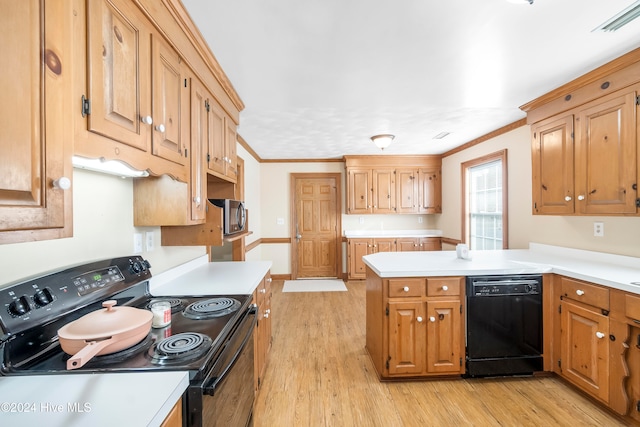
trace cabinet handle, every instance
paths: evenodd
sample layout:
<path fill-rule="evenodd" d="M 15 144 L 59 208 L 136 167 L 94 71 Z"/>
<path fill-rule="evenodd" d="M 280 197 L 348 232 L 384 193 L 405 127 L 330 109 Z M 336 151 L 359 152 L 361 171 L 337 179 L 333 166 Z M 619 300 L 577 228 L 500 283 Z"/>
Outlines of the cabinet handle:
<path fill-rule="evenodd" d="M 423 319 L 422 317 L 418 316 L 416 319 L 418 323 L 422 323 Z"/>
<path fill-rule="evenodd" d="M 164 125 L 162 124 L 158 124 L 160 125 L 155 126 L 155 130 L 157 130 L 159 132 L 164 133 L 165 131 L 166 130 Z"/>
<path fill-rule="evenodd" d="M 576 293 L 579 297 L 580 296 L 584 295 L 585 292 L 582 290 L 578 289 L 577 291 L 576 289 Z"/>
<path fill-rule="evenodd" d="M 151 116 L 147 115 L 148 116 L 143 116 L 141 117 L 141 121 L 146 124 L 149 125 L 153 124 L 153 120 Z"/>
<path fill-rule="evenodd" d="M 260 289 L 260 293 L 264 293 L 262 294 L 266 293 L 266 289 Z"/>
<path fill-rule="evenodd" d="M 265 312 L 265 313 L 270 314 L 270 309 L 266 309 Z"/>
<path fill-rule="evenodd" d="M 194 204 L 195 202 L 198 206 L 200 204 L 201 200 L 200 196 L 197 196 L 193 198 Z"/>
<path fill-rule="evenodd" d="M 435 322 L 436 318 L 435 320 L 435 317 L 432 316 L 429 318 L 430 322 Z"/>
<path fill-rule="evenodd" d="M 567 202 L 572 200 L 572 197 L 570 196 L 566 196 L 565 198 L 565 202 L 566 200 Z"/>
<path fill-rule="evenodd" d="M 578 197 L 578 201 L 579 200 L 581 201 L 585 199 L 585 196 L 583 195 L 579 195 Z"/>
<path fill-rule="evenodd" d="M 406 292 L 410 291 L 409 290 L 409 287 L 407 286 L 406 286 L 402 289 Z"/>
<path fill-rule="evenodd" d="M 265 312 L 263 316 L 264 318 L 268 318 L 269 317 L 269 313 L 265 311 Z"/>
<path fill-rule="evenodd" d="M 62 176 L 64 177 L 61 177 L 56 180 L 54 180 L 52 184 L 54 188 L 62 190 L 68 190 L 71 186 L 71 182 L 69 178 Z"/>
<path fill-rule="evenodd" d="M 601 332 L 596 332 L 596 337 L 600 339 L 604 338 L 605 336 L 605 334 Z"/>
<path fill-rule="evenodd" d="M 442 285 L 442 290 L 444 291 L 448 291 L 448 286 L 444 285 L 443 287 Z"/>

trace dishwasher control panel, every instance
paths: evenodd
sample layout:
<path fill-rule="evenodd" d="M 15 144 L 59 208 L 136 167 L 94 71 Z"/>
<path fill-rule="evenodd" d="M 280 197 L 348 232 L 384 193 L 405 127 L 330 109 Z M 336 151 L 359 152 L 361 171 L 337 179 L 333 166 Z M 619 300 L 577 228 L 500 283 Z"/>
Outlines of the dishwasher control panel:
<path fill-rule="evenodd" d="M 472 297 L 522 295 L 534 295 L 541 294 L 541 290 L 542 280 L 541 276 L 477 276 L 467 278 L 467 295 Z"/>

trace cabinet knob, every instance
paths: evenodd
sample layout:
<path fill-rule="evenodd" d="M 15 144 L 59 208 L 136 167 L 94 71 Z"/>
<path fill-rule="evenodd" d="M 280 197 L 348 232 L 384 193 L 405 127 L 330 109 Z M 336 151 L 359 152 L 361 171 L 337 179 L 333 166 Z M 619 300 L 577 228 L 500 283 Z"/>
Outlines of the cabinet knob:
<path fill-rule="evenodd" d="M 572 197 L 570 196 L 566 196 L 565 198 L 565 202 L 566 200 L 567 202 L 572 200 Z"/>
<path fill-rule="evenodd" d="M 605 336 L 605 334 L 601 332 L 596 332 L 596 337 L 600 339 L 604 338 Z"/>
<path fill-rule="evenodd" d="M 64 177 L 61 177 L 56 180 L 54 180 L 52 184 L 54 188 L 60 189 L 63 190 L 68 190 L 71 186 L 71 182 L 69 178 L 62 176 Z"/>
<path fill-rule="evenodd" d="M 153 124 L 153 120 L 151 116 L 147 115 L 148 116 L 143 116 L 141 117 L 141 121 L 146 124 L 149 125 Z"/>
<path fill-rule="evenodd" d="M 155 126 L 155 130 L 157 130 L 159 132 L 164 133 L 165 131 L 166 130 L 164 125 L 162 124 L 158 124 L 160 125 Z"/>
<path fill-rule="evenodd" d="M 579 297 L 580 296 L 584 295 L 585 292 L 582 290 L 578 289 L 577 291 L 576 289 L 576 293 Z"/>
<path fill-rule="evenodd" d="M 195 202 L 198 206 L 200 204 L 201 200 L 200 196 L 197 196 L 193 198 L 194 204 Z"/>
<path fill-rule="evenodd" d="M 263 317 L 266 318 L 270 317 L 269 316 L 269 313 L 267 312 L 265 312 Z"/>
<path fill-rule="evenodd" d="M 429 319 L 431 323 L 432 321 L 432 323 L 436 321 L 434 320 L 436 320 L 434 316 L 431 316 Z"/>
<path fill-rule="evenodd" d="M 271 281 L 272 283 L 272 279 L 270 276 L 269 279 L 268 277 L 266 281 L 270 283 Z"/>
<path fill-rule="evenodd" d="M 270 309 L 266 309 L 265 312 L 265 313 L 270 314 Z"/>
<path fill-rule="evenodd" d="M 416 319 L 418 323 L 422 323 L 423 319 L 422 317 L 418 316 Z"/>
<path fill-rule="evenodd" d="M 406 292 L 410 291 L 409 290 L 409 287 L 407 286 L 406 286 L 402 289 Z"/>
<path fill-rule="evenodd" d="M 442 290 L 444 291 L 448 291 L 448 286 L 444 285 L 443 287 L 442 285 Z"/>
<path fill-rule="evenodd" d="M 579 200 L 581 201 L 585 199 L 585 196 L 583 195 L 579 195 L 578 197 L 578 201 Z"/>
<path fill-rule="evenodd" d="M 260 293 L 264 293 L 262 294 L 266 293 L 266 289 L 260 289 Z"/>

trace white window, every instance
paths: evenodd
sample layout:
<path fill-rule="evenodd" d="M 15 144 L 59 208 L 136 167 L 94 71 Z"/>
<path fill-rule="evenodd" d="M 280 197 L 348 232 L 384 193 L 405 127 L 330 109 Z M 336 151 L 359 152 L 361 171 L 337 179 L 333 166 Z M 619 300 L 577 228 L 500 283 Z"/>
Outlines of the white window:
<path fill-rule="evenodd" d="M 507 234 L 506 210 L 507 204 L 506 149 L 500 152 L 467 162 L 462 164 L 463 190 L 463 208 L 464 216 L 462 237 L 472 250 L 484 250 L 503 249 L 508 247 Z"/>

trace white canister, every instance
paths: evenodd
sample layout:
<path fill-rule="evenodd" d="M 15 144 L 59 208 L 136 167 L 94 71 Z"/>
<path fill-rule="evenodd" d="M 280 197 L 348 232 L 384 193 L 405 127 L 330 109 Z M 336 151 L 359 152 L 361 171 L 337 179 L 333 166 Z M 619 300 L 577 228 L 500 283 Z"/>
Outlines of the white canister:
<path fill-rule="evenodd" d="M 458 258 L 463 259 L 470 259 L 470 256 L 468 246 L 465 244 L 458 244 L 456 247 L 456 253 Z"/>
<path fill-rule="evenodd" d="M 152 328 L 163 328 L 171 323 L 171 306 L 169 302 L 164 301 L 160 301 L 152 304 L 150 308 L 153 315 L 152 322 Z"/>

